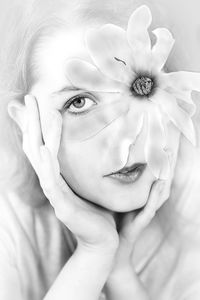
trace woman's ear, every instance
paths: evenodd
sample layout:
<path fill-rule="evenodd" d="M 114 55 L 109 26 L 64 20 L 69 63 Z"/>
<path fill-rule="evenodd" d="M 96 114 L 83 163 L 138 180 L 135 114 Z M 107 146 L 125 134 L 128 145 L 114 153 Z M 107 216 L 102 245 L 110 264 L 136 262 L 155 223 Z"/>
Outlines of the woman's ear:
<path fill-rule="evenodd" d="M 9 102 L 8 107 L 7 106 L 9 116 L 17 123 L 20 128 L 22 132 L 24 132 L 26 127 L 26 109 L 25 105 L 22 104 L 15 100 Z"/>

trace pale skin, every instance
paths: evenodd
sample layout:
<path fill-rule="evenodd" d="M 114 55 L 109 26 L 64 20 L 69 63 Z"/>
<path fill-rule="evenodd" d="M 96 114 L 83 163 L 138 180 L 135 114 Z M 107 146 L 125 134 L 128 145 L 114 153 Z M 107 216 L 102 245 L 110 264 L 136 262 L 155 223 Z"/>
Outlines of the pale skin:
<path fill-rule="evenodd" d="M 165 182 L 155 179 L 148 169 L 140 180 L 132 186 L 124 186 L 114 183 L 108 179 L 102 179 L 103 168 L 109 164 L 113 168 L 117 168 L 114 162 L 112 152 L 106 161 L 100 161 L 103 151 L 107 150 L 106 144 L 112 136 L 112 132 L 105 134 L 88 144 L 81 143 L 81 153 L 80 146 L 65 139 L 65 135 L 69 128 L 63 123 L 71 117 L 66 111 L 61 117 L 58 108 L 78 92 L 66 92 L 56 100 L 51 97 L 52 93 L 69 84 L 60 66 L 64 66 L 64 62 L 77 51 L 77 56 L 83 57 L 87 55 L 82 43 L 80 30 L 72 34 L 64 33 L 50 39 L 50 43 L 45 44 L 46 49 L 41 49 L 38 58 L 39 71 L 42 75 L 38 83 L 32 87 L 31 94 L 25 97 L 25 106 L 15 102 L 9 105 L 10 114 L 22 129 L 23 135 L 23 149 L 37 174 L 44 193 L 54 208 L 56 216 L 70 229 L 77 238 L 78 246 L 76 251 L 68 261 L 46 295 L 45 300 L 57 299 L 82 300 L 86 299 L 97 300 L 104 286 L 109 300 L 149 299 L 149 295 L 136 273 L 135 273 L 131 258 L 134 252 L 135 245 L 143 230 L 149 225 L 157 210 L 167 198 L 162 192 L 165 187 Z M 171 127 L 172 145 L 178 144 L 177 131 Z M 115 141 L 118 153 L 126 136 L 120 133 L 119 140 Z M 116 212 L 123 212 L 121 225 L 117 231 L 118 220 Z M 135 152 L 141 154 L 142 145 L 140 145 Z M 102 170 L 96 167 L 97 158 Z M 135 160 L 140 161 L 141 157 L 136 155 Z M 140 213 L 136 215 L 136 209 L 141 208 Z M 174 156 L 173 164 L 177 158 Z M 88 155 L 91 150 L 93 155 Z"/>
<path fill-rule="evenodd" d="M 45 297 L 46 300 L 57 299 L 81 300 L 86 299 L 97 300 L 105 284 L 108 300 L 129 299 L 149 299 L 149 293 L 145 289 L 134 270 L 131 259 L 135 249 L 135 245 L 144 228 L 148 226 L 153 218 L 157 209 L 166 199 L 162 194 L 163 182 L 157 181 L 153 178 L 147 183 L 143 180 L 141 184 L 148 198 L 142 202 L 136 197 L 139 189 L 135 188 L 135 195 L 127 192 L 131 202 L 124 202 L 121 207 L 117 199 L 109 199 L 105 197 L 105 201 L 97 201 L 90 199 L 94 203 L 86 201 L 74 194 L 60 174 L 59 169 L 65 171 L 65 175 L 69 173 L 68 167 L 64 170 L 64 164 L 58 164 L 58 155 L 61 136 L 62 121 L 56 107 L 53 113 L 53 120 L 50 134 L 47 139 L 45 134 L 41 130 L 41 123 L 45 118 L 42 111 L 43 106 L 48 108 L 49 99 L 45 103 L 45 96 L 32 92 L 36 97 L 28 96 L 25 107 L 21 106 L 19 110 L 19 116 L 15 119 L 23 130 L 23 146 L 26 154 L 37 174 L 44 192 L 55 210 L 56 215 L 76 236 L 78 243 L 77 249 L 64 267 Z M 62 84 L 59 80 L 59 74 L 54 63 L 54 58 L 62 58 L 61 54 L 56 52 L 52 55 L 41 56 L 41 60 L 38 64 L 42 67 L 42 62 L 47 59 L 46 65 L 49 69 L 44 74 L 48 87 L 52 87 L 53 91 L 59 89 Z M 119 231 L 116 230 L 116 224 L 115 211 L 123 211 L 127 211 L 123 215 L 123 221 Z M 72 43 L 67 43 L 67 50 L 61 44 L 60 49 L 64 49 L 65 54 L 74 55 L 74 48 L 68 49 Z M 171 6 L 169 11 L 177 16 L 174 8 L 175 2 L 167 2 Z M 144 206 L 137 216 L 134 209 Z M 113 210 L 113 212 L 106 207 L 108 200 Z M 196 66 L 196 58 L 193 66 L 186 67 L 185 59 L 183 67 L 188 68 Z M 42 117 L 39 121 L 38 106 Z M 177 180 L 184 174 L 181 166 L 181 173 Z M 188 43 L 184 46 L 189 47 L 193 43 Z M 178 30 L 177 37 L 182 31 Z M 79 43 L 77 49 L 81 49 Z M 28 123 L 24 122 L 24 116 Z M 189 58 L 190 63 L 193 56 Z M 56 82 L 57 86 L 53 86 Z"/>
<path fill-rule="evenodd" d="M 46 196 L 55 210 L 56 216 L 73 232 L 77 239 L 78 243 L 77 249 L 65 266 L 46 295 L 45 300 L 56 299 L 89 299 L 93 300 L 98 299 L 102 288 L 106 282 L 106 292 L 109 299 L 113 300 L 124 299 L 149 299 L 148 293 L 140 281 L 131 264 L 131 255 L 134 250 L 134 245 L 142 231 L 150 222 L 154 216 L 159 202 L 162 197 L 163 188 L 165 183 L 159 179 L 153 183 L 149 197 L 146 205 L 137 216 L 134 211 L 125 213 L 118 233 L 116 229 L 116 222 L 112 212 L 104 208 L 85 201 L 74 194 L 60 174 L 57 154 L 59 147 L 62 124 L 62 120 L 60 114 L 55 112 L 51 134 L 51 138 L 47 141 L 43 141 L 38 111 L 37 100 L 32 96 L 26 96 L 25 105 L 26 123 L 23 127 L 23 149 L 39 177 L 41 186 Z"/>

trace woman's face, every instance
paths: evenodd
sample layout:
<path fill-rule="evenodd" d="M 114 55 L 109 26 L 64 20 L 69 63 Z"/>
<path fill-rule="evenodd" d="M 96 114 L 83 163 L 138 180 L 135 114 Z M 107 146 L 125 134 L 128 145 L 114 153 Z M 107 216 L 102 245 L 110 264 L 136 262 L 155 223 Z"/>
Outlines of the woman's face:
<path fill-rule="evenodd" d="M 66 61 L 71 58 L 80 58 L 91 62 L 84 45 L 84 31 L 81 27 L 69 32 L 61 31 L 51 37 L 45 39 L 37 45 L 34 56 L 35 71 L 38 78 L 30 93 L 36 96 L 38 103 L 41 117 L 42 131 L 45 139 L 51 131 L 52 116 L 51 111 L 58 110 L 62 111 L 63 123 L 61 141 L 58 156 L 60 164 L 61 172 L 66 181 L 76 194 L 86 199 L 113 211 L 124 212 L 133 210 L 142 207 L 147 201 L 150 190 L 155 178 L 145 161 L 144 152 L 145 132 L 141 133 L 137 142 L 133 145 L 134 141 L 130 137 L 130 132 L 135 125 L 134 112 L 134 104 L 130 104 L 129 114 L 124 114 L 120 112 L 120 107 L 114 103 L 122 103 L 122 112 L 127 102 L 126 95 L 103 93 L 97 93 L 80 89 L 74 89 L 66 75 Z M 179 133 L 174 126 L 169 124 L 168 147 L 172 150 L 171 171 L 171 175 L 167 182 L 167 189 L 166 196 L 167 198 L 176 159 L 179 141 Z M 130 177 L 124 176 L 106 176 L 121 169 L 125 166 L 131 166 L 136 163 L 144 164 L 139 173 L 133 172 Z M 113 103 L 108 109 L 100 109 L 110 101 Z M 109 121 L 104 126 L 100 125 L 106 117 Z M 113 114 L 115 116 L 110 118 L 109 114 Z"/>

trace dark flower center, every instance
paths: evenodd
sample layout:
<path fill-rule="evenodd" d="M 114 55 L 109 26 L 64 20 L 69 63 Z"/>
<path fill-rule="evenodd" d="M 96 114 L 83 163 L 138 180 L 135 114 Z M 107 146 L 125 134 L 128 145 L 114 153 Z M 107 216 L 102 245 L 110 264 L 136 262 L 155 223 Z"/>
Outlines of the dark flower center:
<path fill-rule="evenodd" d="M 146 76 L 140 76 L 134 81 L 131 87 L 131 91 L 137 95 L 144 96 L 145 96 L 149 95 L 152 91 L 154 83 L 153 79 Z"/>

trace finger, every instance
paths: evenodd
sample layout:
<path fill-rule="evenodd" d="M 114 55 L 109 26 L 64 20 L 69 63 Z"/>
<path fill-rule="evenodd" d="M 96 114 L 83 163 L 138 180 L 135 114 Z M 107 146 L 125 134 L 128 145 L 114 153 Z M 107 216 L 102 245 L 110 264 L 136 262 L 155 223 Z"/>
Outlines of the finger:
<path fill-rule="evenodd" d="M 147 225 L 155 215 L 157 206 L 158 201 L 159 202 L 165 183 L 165 181 L 163 180 L 157 180 L 152 186 L 148 200 L 146 205 L 142 211 L 138 214 L 135 220 L 135 222 L 142 226 L 142 227 Z"/>
<path fill-rule="evenodd" d="M 60 168 L 57 156 L 59 149 L 61 140 L 62 126 L 62 118 L 61 114 L 57 111 L 52 111 L 51 114 L 52 118 L 51 119 L 51 125 L 47 133 L 44 138 L 46 147 L 48 148 L 51 153 L 52 161 L 54 168 L 54 172 L 58 180 L 60 176 Z"/>
<path fill-rule="evenodd" d="M 41 170 L 39 178 L 41 186 L 45 194 L 54 208 L 57 215 L 59 215 L 59 219 L 63 219 L 61 215 L 65 218 L 65 222 L 68 218 L 68 215 L 70 218 L 72 214 L 77 208 L 78 198 L 73 192 L 62 177 L 60 174 L 59 179 L 55 173 L 55 171 L 52 156 L 49 150 L 46 146 L 40 146 L 40 150 L 42 161 L 41 166 Z M 65 209 L 67 206 L 67 212 Z"/>
<path fill-rule="evenodd" d="M 54 168 L 51 154 L 49 150 L 46 146 L 41 146 L 40 148 L 40 152 L 42 160 L 41 161 L 40 172 L 39 176 L 40 184 L 46 196 L 49 200 L 51 204 L 54 208 L 58 209 L 65 207 L 67 202 L 69 201 L 71 195 L 70 194 L 66 195 L 66 199 L 64 199 L 63 192 L 60 187 L 60 185 L 54 171 L 55 171 Z"/>
<path fill-rule="evenodd" d="M 159 201 L 163 190 L 165 185 L 165 181 L 163 180 L 157 180 L 152 186 L 148 200 L 148 201 L 146 205 L 142 211 L 137 215 L 130 226 L 131 228 L 129 231 L 129 238 L 134 242 L 136 241 L 141 233 L 145 228 L 151 221 L 155 215 L 157 208 L 157 204 Z"/>
<path fill-rule="evenodd" d="M 159 201 L 162 196 L 163 191 L 166 184 L 166 181 L 164 180 L 158 180 L 154 182 L 151 188 L 148 200 L 146 205 L 142 211 L 141 210 L 140 216 L 148 219 L 149 217 L 149 220 L 152 219 L 155 214 L 157 207 L 157 205 Z M 139 218 L 139 214 L 137 217 Z"/>
<path fill-rule="evenodd" d="M 40 164 L 41 163 L 37 161 L 39 160 L 36 160 L 32 152 L 32 151 L 29 141 L 29 136 L 28 131 L 27 129 L 23 131 L 22 140 L 22 148 L 28 159 L 34 169 L 37 174 L 38 174 L 39 169 L 38 167 Z"/>
<path fill-rule="evenodd" d="M 25 102 L 27 110 L 28 116 L 27 141 L 25 142 L 29 144 L 29 149 L 31 149 L 32 154 L 36 160 L 39 160 L 40 154 L 40 146 L 43 145 L 43 141 L 40 123 L 40 118 L 39 114 L 38 107 L 35 97 L 31 95 L 26 95 L 25 98 Z"/>
<path fill-rule="evenodd" d="M 86 235 L 82 230 L 86 227 L 87 222 L 87 218 L 84 218 L 86 222 L 83 222 L 84 210 L 83 210 L 82 214 L 78 213 L 79 217 L 77 221 L 77 213 L 80 209 L 77 208 L 76 200 L 76 196 L 74 193 L 72 196 L 72 192 L 64 181 L 64 179 L 60 179 L 64 188 L 64 193 L 62 189 L 61 191 L 60 184 L 56 181 L 56 177 L 54 173 L 54 167 L 52 162 L 52 158 L 51 154 L 49 150 L 46 146 L 41 146 L 40 150 L 42 159 L 42 164 L 41 166 L 42 172 L 40 175 L 40 183 L 43 190 L 46 196 L 49 200 L 54 209 L 56 217 L 61 221 L 77 236 Z"/>
<path fill-rule="evenodd" d="M 36 174 L 38 169 L 37 167 L 38 163 L 36 163 L 36 161 L 34 159 L 32 152 L 32 150 L 29 143 L 29 137 L 27 133 L 28 132 L 23 132 L 22 145 L 23 150 L 32 166 L 36 172 Z"/>
<path fill-rule="evenodd" d="M 104 210 L 105 209 L 97 208 L 95 205 L 84 200 L 75 195 L 64 180 L 60 176 L 60 181 L 58 184 L 54 171 L 52 160 L 52 156 L 49 150 L 46 146 L 41 146 L 42 167 L 43 173 L 40 177 L 40 182 L 45 194 L 49 200 L 55 211 L 56 217 L 66 225 L 75 235 L 79 240 L 79 241 L 86 245 L 103 245 L 106 243 L 105 238 L 102 238 L 102 232 L 106 232 L 108 226 L 108 222 L 111 223 L 112 217 L 109 213 Z M 109 236 L 109 242 L 111 242 L 113 237 L 115 240 L 115 237 L 112 233 L 112 237 Z M 63 189 L 61 189 L 61 184 Z M 114 218 L 113 223 L 114 225 Z"/>
<path fill-rule="evenodd" d="M 48 132 L 45 136 L 44 138 L 45 144 L 48 148 L 53 156 L 57 157 L 58 152 L 60 145 L 62 129 L 62 118 L 61 114 L 57 111 L 52 111 L 51 114 L 52 118 L 51 119 L 51 125 Z"/>

